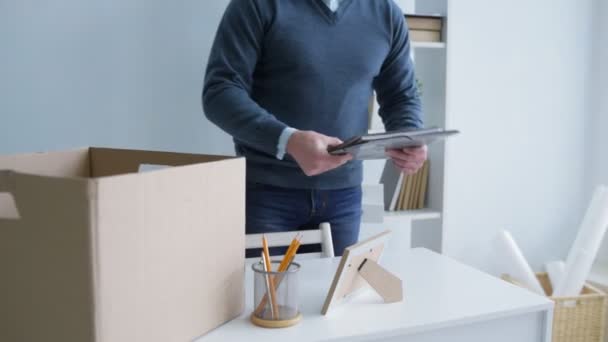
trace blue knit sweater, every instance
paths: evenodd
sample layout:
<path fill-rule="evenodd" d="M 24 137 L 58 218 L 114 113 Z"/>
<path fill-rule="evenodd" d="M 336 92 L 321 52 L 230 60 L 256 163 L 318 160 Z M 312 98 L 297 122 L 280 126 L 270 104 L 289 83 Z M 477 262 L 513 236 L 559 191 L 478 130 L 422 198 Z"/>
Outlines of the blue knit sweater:
<path fill-rule="evenodd" d="M 208 119 L 233 136 L 237 154 L 247 158 L 247 180 L 260 183 L 290 188 L 317 189 L 337 189 L 359 185 L 362 180 L 362 165 L 360 161 L 352 161 L 336 169 L 317 176 L 307 177 L 288 154 L 282 161 L 276 158 L 278 137 L 286 127 L 315 131 L 342 139 L 366 133 L 368 126 L 368 103 L 373 91 L 377 92 L 382 120 L 387 130 L 422 127 L 421 108 L 415 84 L 414 68 L 410 56 L 410 44 L 405 20 L 399 7 L 390 0 L 343 0 L 336 12 L 332 12 L 321 0 L 231 0 L 218 29 L 209 60 L 203 92 L 203 107 Z"/>

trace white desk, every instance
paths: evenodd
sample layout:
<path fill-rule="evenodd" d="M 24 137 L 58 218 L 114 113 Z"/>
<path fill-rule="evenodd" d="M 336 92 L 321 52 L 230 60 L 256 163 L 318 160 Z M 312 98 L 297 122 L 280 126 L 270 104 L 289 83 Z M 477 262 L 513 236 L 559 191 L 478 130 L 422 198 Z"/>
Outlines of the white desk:
<path fill-rule="evenodd" d="M 252 272 L 248 268 L 246 279 L 246 308 L 243 315 L 196 340 L 198 342 L 223 341 L 278 341 L 282 342 L 313 341 L 373 341 L 464 342 L 484 341 L 501 342 L 550 342 L 553 307 L 552 301 L 425 249 L 397 250 L 389 248 L 381 263 L 401 277 L 404 283 L 405 300 L 401 303 L 383 304 L 379 296 L 367 289 L 343 305 L 334 307 L 327 316 L 321 316 L 320 311 L 339 259 L 323 259 L 301 260 L 300 295 L 301 311 L 305 319 L 297 325 L 287 329 L 269 330 L 253 326 L 249 320 L 252 304 Z"/>

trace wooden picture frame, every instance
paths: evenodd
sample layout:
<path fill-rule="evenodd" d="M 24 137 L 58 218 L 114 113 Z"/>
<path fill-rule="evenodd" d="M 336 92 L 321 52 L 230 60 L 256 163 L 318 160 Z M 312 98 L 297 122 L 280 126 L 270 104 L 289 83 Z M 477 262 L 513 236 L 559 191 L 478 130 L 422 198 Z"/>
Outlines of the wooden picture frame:
<path fill-rule="evenodd" d="M 403 293 L 401 280 L 383 268 L 378 263 L 380 258 L 384 250 L 391 231 L 388 230 L 379 234 L 346 248 L 332 282 L 322 309 L 322 314 L 326 315 L 331 306 L 337 305 L 344 300 L 361 289 L 370 286 L 376 290 L 383 298 L 387 302 L 397 302 L 403 300 Z"/>

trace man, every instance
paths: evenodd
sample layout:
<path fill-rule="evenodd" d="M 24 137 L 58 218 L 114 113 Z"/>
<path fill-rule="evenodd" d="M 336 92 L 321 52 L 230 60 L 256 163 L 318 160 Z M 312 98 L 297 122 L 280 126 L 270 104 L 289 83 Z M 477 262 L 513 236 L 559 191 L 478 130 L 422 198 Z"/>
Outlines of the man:
<path fill-rule="evenodd" d="M 422 127 L 421 108 L 415 84 L 414 68 L 410 56 L 410 44 L 403 14 L 393 0 L 232 0 L 219 26 L 208 64 L 203 92 L 203 106 L 207 117 L 234 138 L 236 152 L 247 159 L 246 233 L 255 233 L 317 228 L 320 222 L 331 223 L 335 255 L 342 255 L 343 249 L 357 241 L 361 215 L 362 163 L 349 156 L 332 156 L 327 153 L 327 148 L 353 136 L 365 134 L 368 127 L 368 102 L 375 89 L 380 105 L 379 113 L 387 130 Z M 427 149 L 423 147 L 386 151 L 397 167 L 409 174 L 416 172 L 426 159 Z"/>

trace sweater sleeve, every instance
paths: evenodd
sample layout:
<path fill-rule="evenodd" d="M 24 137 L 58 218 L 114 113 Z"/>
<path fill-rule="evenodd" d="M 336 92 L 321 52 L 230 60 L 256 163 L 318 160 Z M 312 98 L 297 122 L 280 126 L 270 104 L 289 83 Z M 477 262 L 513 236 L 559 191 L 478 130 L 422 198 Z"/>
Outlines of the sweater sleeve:
<path fill-rule="evenodd" d="M 374 88 L 377 94 L 379 105 L 379 112 L 386 130 L 390 131 L 409 128 L 419 128 L 423 126 L 421 102 L 418 95 L 413 61 L 410 56 L 410 43 L 408 31 L 402 11 L 390 1 L 391 5 L 391 23 L 392 41 L 390 51 L 382 66 L 379 74 L 374 81 Z"/>
<path fill-rule="evenodd" d="M 270 113 L 256 103 L 251 97 L 254 70 L 260 56 L 265 28 L 265 21 L 263 12 L 256 0 L 232 0 L 226 10 L 220 24 L 212 47 L 206 72 L 202 97 L 203 109 L 207 118 L 237 140 L 255 149 L 273 156 L 277 154 L 277 145 L 280 135 L 287 126 Z"/>

